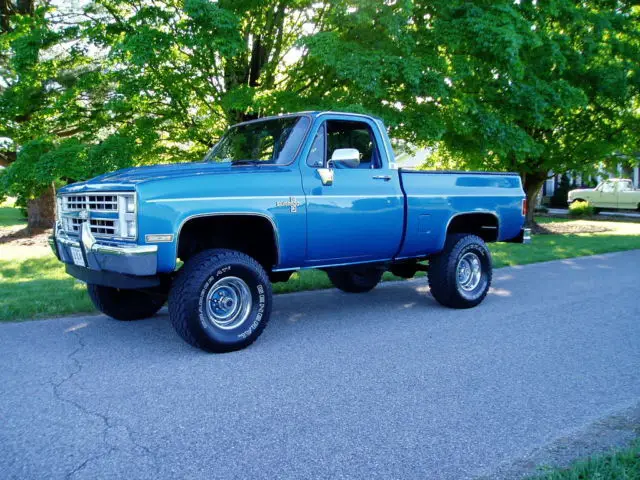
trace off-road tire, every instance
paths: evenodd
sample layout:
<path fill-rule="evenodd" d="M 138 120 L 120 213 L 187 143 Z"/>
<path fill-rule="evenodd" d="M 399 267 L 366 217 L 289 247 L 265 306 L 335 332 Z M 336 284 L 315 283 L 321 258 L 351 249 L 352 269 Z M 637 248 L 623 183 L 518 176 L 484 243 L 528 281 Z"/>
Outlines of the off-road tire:
<path fill-rule="evenodd" d="M 160 293 L 149 293 L 136 290 L 126 289 L 122 289 L 92 284 L 87 284 L 87 290 L 90 298 L 97 309 L 106 315 L 118 320 L 125 321 L 139 320 L 151 317 L 157 313 L 167 300 L 167 296 Z"/>
<path fill-rule="evenodd" d="M 363 293 L 371 291 L 381 280 L 383 273 L 381 269 L 370 267 L 365 267 L 349 270 L 343 269 L 326 271 L 330 280 L 335 287 L 347 293 Z"/>
<path fill-rule="evenodd" d="M 269 320 L 272 306 L 272 290 L 268 275 L 260 264 L 248 255 L 233 250 L 223 249 L 211 249 L 200 252 L 189 259 L 179 271 L 169 293 L 169 312 L 171 321 L 178 334 L 190 345 L 212 353 L 223 353 L 242 349 L 253 343 L 261 334 Z M 251 300 L 250 312 L 246 320 L 234 328 L 224 330 L 216 325 L 207 315 L 207 292 L 215 286 L 217 282 L 227 277 L 240 278 L 249 289 Z"/>
<path fill-rule="evenodd" d="M 489 290 L 492 278 L 492 262 L 491 255 L 484 241 L 476 235 L 464 234 L 454 234 L 447 237 L 443 251 L 439 254 L 430 258 L 429 265 L 428 279 L 431 293 L 436 300 L 441 304 L 448 307 L 461 309 L 474 307 L 483 301 Z M 475 253 L 480 261 L 481 269 L 480 280 L 476 288 L 469 292 L 464 291 L 457 279 L 458 265 L 463 256 L 469 252 Z"/>

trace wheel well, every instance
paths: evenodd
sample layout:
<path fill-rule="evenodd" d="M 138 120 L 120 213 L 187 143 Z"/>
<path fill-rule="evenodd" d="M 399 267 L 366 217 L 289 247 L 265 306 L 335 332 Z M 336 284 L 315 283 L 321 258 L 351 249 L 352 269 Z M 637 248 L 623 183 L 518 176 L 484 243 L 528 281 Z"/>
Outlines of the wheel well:
<path fill-rule="evenodd" d="M 588 201 L 582 198 L 578 198 L 574 199 L 571 203 L 578 202 L 588 202 Z"/>
<path fill-rule="evenodd" d="M 471 213 L 458 215 L 452 218 L 447 229 L 447 235 L 461 233 L 475 234 L 481 238 L 486 242 L 494 242 L 498 240 L 499 230 L 499 225 L 497 217 L 491 213 Z"/>
<path fill-rule="evenodd" d="M 273 224 L 268 218 L 257 215 L 213 215 L 209 216 L 197 217 L 187 221 L 182 227 L 179 233 L 177 255 L 183 262 L 202 250 L 214 248 L 227 248 L 242 252 L 257 260 L 269 273 L 278 262 L 278 250 L 277 239 Z"/>

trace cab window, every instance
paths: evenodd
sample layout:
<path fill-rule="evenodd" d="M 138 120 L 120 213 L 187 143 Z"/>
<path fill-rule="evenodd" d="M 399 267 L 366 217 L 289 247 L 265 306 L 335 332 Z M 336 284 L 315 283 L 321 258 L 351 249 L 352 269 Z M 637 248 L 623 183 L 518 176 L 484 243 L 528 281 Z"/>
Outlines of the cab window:
<path fill-rule="evenodd" d="M 311 149 L 307 158 L 307 164 L 312 167 L 316 168 L 320 168 L 324 166 L 325 154 L 325 125 L 323 124 L 318 131 L 314 139 Z"/>
<path fill-rule="evenodd" d="M 364 169 L 372 169 L 381 167 L 380 157 L 375 138 L 371 128 L 366 122 L 336 120 L 328 120 L 326 124 L 327 157 L 329 160 L 336 149 L 351 148 L 357 149 L 360 153 L 360 165 L 355 168 Z"/>
<path fill-rule="evenodd" d="M 622 181 L 624 182 L 619 182 L 619 185 L 618 190 L 621 191 L 627 191 L 632 190 L 632 186 L 630 181 Z"/>
<path fill-rule="evenodd" d="M 601 191 L 604 193 L 611 193 L 615 191 L 615 184 L 612 182 L 608 181 L 603 183 Z"/>
<path fill-rule="evenodd" d="M 355 148 L 360 152 L 360 164 L 356 167 L 350 167 L 345 163 L 338 168 L 374 169 L 381 168 L 381 160 L 379 150 L 372 129 L 366 122 L 338 120 L 328 120 L 322 124 L 315 137 L 307 158 L 307 164 L 311 167 L 317 168 L 325 166 L 336 149 Z"/>

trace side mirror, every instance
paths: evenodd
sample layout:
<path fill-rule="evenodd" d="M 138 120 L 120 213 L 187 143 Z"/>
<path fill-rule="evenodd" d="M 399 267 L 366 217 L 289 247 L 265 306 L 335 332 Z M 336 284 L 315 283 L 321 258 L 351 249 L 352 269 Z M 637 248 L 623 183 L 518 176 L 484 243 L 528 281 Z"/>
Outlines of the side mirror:
<path fill-rule="evenodd" d="M 330 168 L 332 167 L 343 168 L 357 168 L 360 163 L 360 153 L 357 149 L 353 148 L 343 148 L 334 150 L 331 159 L 329 160 L 329 164 Z"/>
<path fill-rule="evenodd" d="M 334 173 L 333 169 L 329 168 L 318 168 L 317 170 L 323 185 L 326 186 L 331 186 L 333 183 L 334 177 Z"/>

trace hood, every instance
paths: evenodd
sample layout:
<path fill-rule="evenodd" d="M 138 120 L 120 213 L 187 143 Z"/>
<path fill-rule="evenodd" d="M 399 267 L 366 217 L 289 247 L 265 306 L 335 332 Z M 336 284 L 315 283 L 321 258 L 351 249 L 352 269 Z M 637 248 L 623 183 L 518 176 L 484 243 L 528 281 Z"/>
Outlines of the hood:
<path fill-rule="evenodd" d="M 232 166 L 230 162 L 199 162 L 145 166 L 128 168 L 105 174 L 83 182 L 79 182 L 63 187 L 59 192 L 78 192 L 113 189 L 124 190 L 135 190 L 135 185 L 160 180 L 202 175 L 241 174 L 269 171 L 278 171 L 289 170 L 290 166 L 276 165 L 240 165 Z"/>

